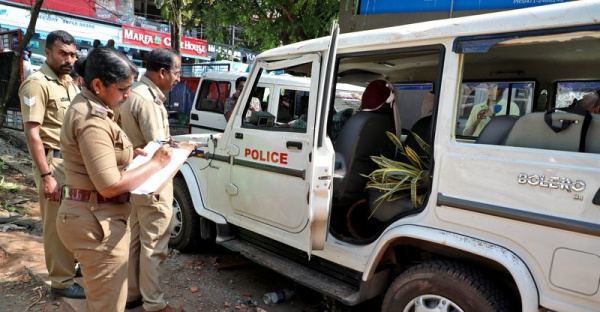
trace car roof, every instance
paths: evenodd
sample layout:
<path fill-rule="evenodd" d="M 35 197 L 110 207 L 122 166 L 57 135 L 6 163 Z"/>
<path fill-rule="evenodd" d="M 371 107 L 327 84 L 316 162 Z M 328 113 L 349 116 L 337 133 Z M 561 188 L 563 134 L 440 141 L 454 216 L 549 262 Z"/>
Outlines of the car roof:
<path fill-rule="evenodd" d="M 348 33 L 338 35 L 337 53 L 360 50 L 368 51 L 378 46 L 385 46 L 390 47 L 412 41 L 422 41 L 445 38 L 449 38 L 513 32 L 527 30 L 598 24 L 598 16 L 600 16 L 600 0 L 582 0 L 507 11 L 425 22 L 385 28 Z M 268 50 L 260 54 L 257 59 L 279 58 L 286 56 L 324 51 L 328 49 L 330 40 L 328 36 L 296 43 Z"/>

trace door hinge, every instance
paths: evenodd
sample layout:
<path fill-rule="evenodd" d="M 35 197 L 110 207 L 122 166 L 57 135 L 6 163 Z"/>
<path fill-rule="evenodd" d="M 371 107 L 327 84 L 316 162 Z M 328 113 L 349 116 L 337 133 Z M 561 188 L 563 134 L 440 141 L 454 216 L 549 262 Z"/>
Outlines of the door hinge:
<path fill-rule="evenodd" d="M 235 156 L 239 155 L 240 151 L 239 147 L 238 147 L 235 145 L 229 145 L 227 148 L 227 154 L 231 156 Z"/>
<path fill-rule="evenodd" d="M 226 193 L 232 196 L 234 196 L 238 194 L 238 187 L 232 183 L 228 183 L 227 185 L 226 183 Z"/>

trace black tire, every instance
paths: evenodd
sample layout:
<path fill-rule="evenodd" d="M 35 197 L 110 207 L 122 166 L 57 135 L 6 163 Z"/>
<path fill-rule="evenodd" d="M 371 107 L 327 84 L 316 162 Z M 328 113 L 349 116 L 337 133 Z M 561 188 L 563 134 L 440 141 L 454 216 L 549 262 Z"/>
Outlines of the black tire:
<path fill-rule="evenodd" d="M 417 304 L 430 308 L 436 312 L 435 307 L 439 305 L 444 306 L 440 311 L 489 312 L 503 311 L 512 312 L 510 302 L 507 298 L 492 281 L 484 277 L 482 273 L 469 266 L 447 261 L 435 261 L 414 266 L 398 276 L 390 286 L 384 298 L 381 311 L 414 311 Z"/>
<path fill-rule="evenodd" d="M 184 178 L 180 176 L 176 176 L 173 180 L 173 190 L 174 194 L 173 205 L 173 217 L 171 237 L 169 241 L 169 247 L 182 251 L 189 251 L 197 249 L 200 245 L 202 241 L 200 234 L 200 217 L 195 211 L 191 197 Z"/>

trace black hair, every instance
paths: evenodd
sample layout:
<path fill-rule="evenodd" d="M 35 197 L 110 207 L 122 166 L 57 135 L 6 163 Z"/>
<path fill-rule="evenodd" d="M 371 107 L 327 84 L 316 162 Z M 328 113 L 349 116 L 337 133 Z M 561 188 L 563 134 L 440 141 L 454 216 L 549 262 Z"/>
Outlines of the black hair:
<path fill-rule="evenodd" d="M 138 71 L 136 67 L 129 58 L 113 48 L 109 47 L 99 47 L 92 51 L 83 62 L 84 70 L 80 75 L 85 78 L 83 85 L 92 91 L 92 81 L 95 79 L 100 79 L 104 86 L 108 87 L 112 84 L 127 81 L 132 77 L 136 76 Z"/>
<path fill-rule="evenodd" d="M 101 41 L 99 39 L 95 39 L 93 42 L 93 47 L 96 48 L 100 46 L 101 45 Z"/>
<path fill-rule="evenodd" d="M 68 32 L 61 30 L 57 30 L 49 33 L 46 40 L 46 47 L 47 49 L 51 49 L 54 44 L 57 40 L 63 43 L 63 44 L 70 45 L 75 44 L 75 40 L 72 35 L 71 36 Z"/>
<path fill-rule="evenodd" d="M 69 74 L 73 80 L 74 80 L 80 76 L 77 72 L 78 71 L 74 68 L 76 67 L 74 67 Z"/>
<path fill-rule="evenodd" d="M 77 76 L 79 76 L 84 77 L 85 69 L 85 62 L 87 58 L 87 56 L 84 56 L 84 57 L 77 59 L 74 64 L 73 69 L 75 71 Z M 72 73 L 71 76 L 73 76 Z M 75 78 L 77 77 L 72 77 Z"/>
<path fill-rule="evenodd" d="M 176 54 L 173 50 L 165 48 L 159 48 L 151 51 L 148 56 L 146 66 L 147 71 L 159 72 L 161 68 L 163 68 L 170 71 L 174 66 L 175 61 L 174 61 Z"/>
<path fill-rule="evenodd" d="M 240 82 L 248 80 L 247 79 L 247 78 L 243 76 L 240 76 L 242 77 L 238 77 L 236 80 L 235 87 L 236 89 L 240 83 Z"/>

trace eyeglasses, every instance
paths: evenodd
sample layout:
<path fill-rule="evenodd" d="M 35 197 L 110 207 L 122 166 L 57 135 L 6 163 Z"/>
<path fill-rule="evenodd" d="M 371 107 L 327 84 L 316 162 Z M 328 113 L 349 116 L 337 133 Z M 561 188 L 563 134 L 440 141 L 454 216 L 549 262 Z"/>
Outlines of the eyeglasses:
<path fill-rule="evenodd" d="M 181 75 L 181 71 L 172 71 L 171 69 L 171 73 L 175 75 L 176 77 L 180 77 Z"/>

